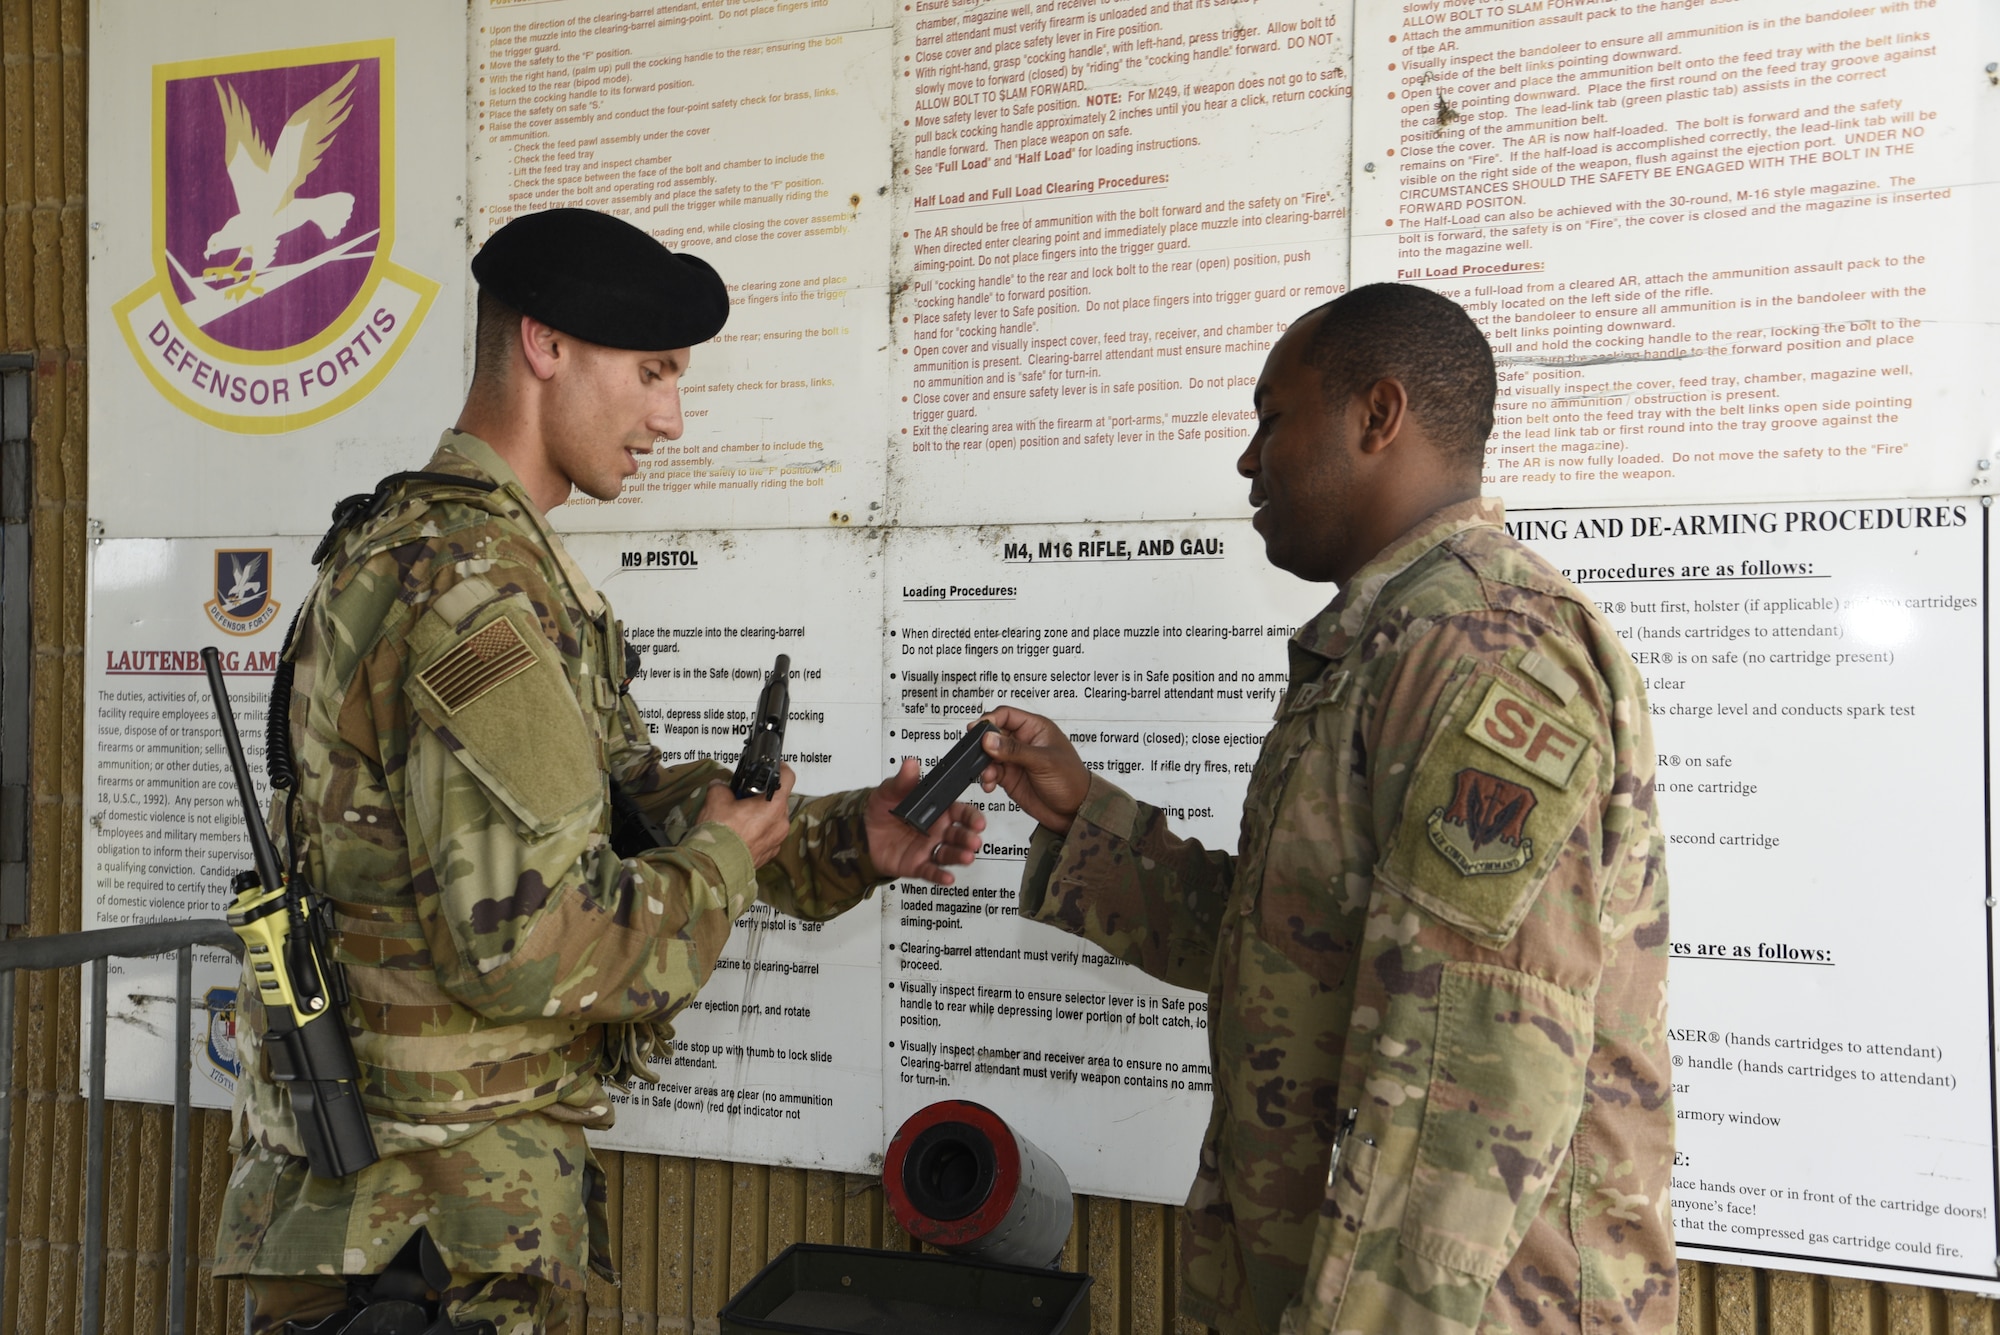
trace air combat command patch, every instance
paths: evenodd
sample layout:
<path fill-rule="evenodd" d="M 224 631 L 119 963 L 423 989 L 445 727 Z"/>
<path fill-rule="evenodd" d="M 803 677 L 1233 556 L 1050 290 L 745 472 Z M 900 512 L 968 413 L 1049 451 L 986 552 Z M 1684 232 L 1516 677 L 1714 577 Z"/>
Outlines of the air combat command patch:
<path fill-rule="evenodd" d="M 1458 770 L 1451 804 L 1432 810 L 1426 826 L 1431 844 L 1465 875 L 1503 874 L 1517 871 L 1533 858 L 1534 842 L 1526 833 L 1527 820 L 1538 802 L 1534 793 L 1528 788 L 1474 768 Z"/>
<path fill-rule="evenodd" d="M 236 988 L 212 987 L 205 993 L 204 1004 L 208 1017 L 204 1055 L 209 1065 L 232 1081 L 240 1078 L 242 1071 L 237 1040 Z M 217 1080 L 227 1088 L 233 1090 L 233 1085 Z"/>

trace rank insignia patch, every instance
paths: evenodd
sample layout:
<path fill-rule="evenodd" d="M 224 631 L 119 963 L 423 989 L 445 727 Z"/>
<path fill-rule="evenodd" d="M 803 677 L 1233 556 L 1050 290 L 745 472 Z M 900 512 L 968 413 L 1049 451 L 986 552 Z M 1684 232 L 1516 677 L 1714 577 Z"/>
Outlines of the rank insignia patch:
<path fill-rule="evenodd" d="M 1448 806 L 1434 809 L 1427 820 L 1428 837 L 1433 846 L 1465 876 L 1509 874 L 1527 865 L 1533 858 L 1533 841 L 1525 833 L 1527 820 L 1538 802 L 1533 790 L 1474 768 L 1464 768 L 1456 773 L 1454 794 Z"/>

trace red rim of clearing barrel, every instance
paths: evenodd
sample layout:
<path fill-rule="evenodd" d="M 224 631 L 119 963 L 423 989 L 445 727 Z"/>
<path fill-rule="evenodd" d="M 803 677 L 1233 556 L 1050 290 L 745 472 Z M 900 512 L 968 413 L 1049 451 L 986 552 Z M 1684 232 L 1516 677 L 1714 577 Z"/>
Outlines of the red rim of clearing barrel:
<path fill-rule="evenodd" d="M 1021 1174 L 1021 1160 L 1015 1137 L 1002 1119 L 980 1104 L 962 1100 L 945 1100 L 924 1107 L 904 1122 L 889 1145 L 883 1173 L 884 1187 L 892 1210 L 904 1230 L 921 1241 L 942 1247 L 963 1246 L 978 1240 L 1004 1220 L 1017 1197 Z M 983 1204 L 973 1213 L 959 1220 L 941 1221 L 919 1213 L 903 1188 L 904 1165 L 911 1145 L 920 1133 L 940 1123 L 956 1121 L 971 1125 L 986 1134 L 995 1152 L 994 1186 Z"/>

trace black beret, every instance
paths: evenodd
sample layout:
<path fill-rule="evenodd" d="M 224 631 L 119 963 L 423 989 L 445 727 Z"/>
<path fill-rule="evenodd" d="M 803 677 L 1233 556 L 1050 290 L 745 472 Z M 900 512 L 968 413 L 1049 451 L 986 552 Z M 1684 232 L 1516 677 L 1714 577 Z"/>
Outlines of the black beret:
<path fill-rule="evenodd" d="M 472 259 L 471 272 L 480 287 L 508 305 L 559 330 L 590 342 L 621 349 L 653 351 L 693 346 L 716 336 L 727 321 L 729 302 L 726 285 L 711 265 L 688 253 L 674 254 L 648 233 L 619 218 L 584 208 L 558 208 L 518 216 L 495 232 Z"/>

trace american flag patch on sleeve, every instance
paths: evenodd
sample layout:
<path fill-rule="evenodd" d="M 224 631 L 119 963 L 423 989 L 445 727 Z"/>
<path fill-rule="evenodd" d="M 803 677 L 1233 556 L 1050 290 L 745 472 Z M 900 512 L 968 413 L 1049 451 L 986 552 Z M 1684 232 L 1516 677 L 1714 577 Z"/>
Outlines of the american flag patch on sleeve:
<path fill-rule="evenodd" d="M 454 714 L 533 665 L 537 659 L 512 622 L 504 616 L 495 620 L 446 653 L 441 659 L 418 674 L 418 680 L 432 692 L 448 713 Z"/>

